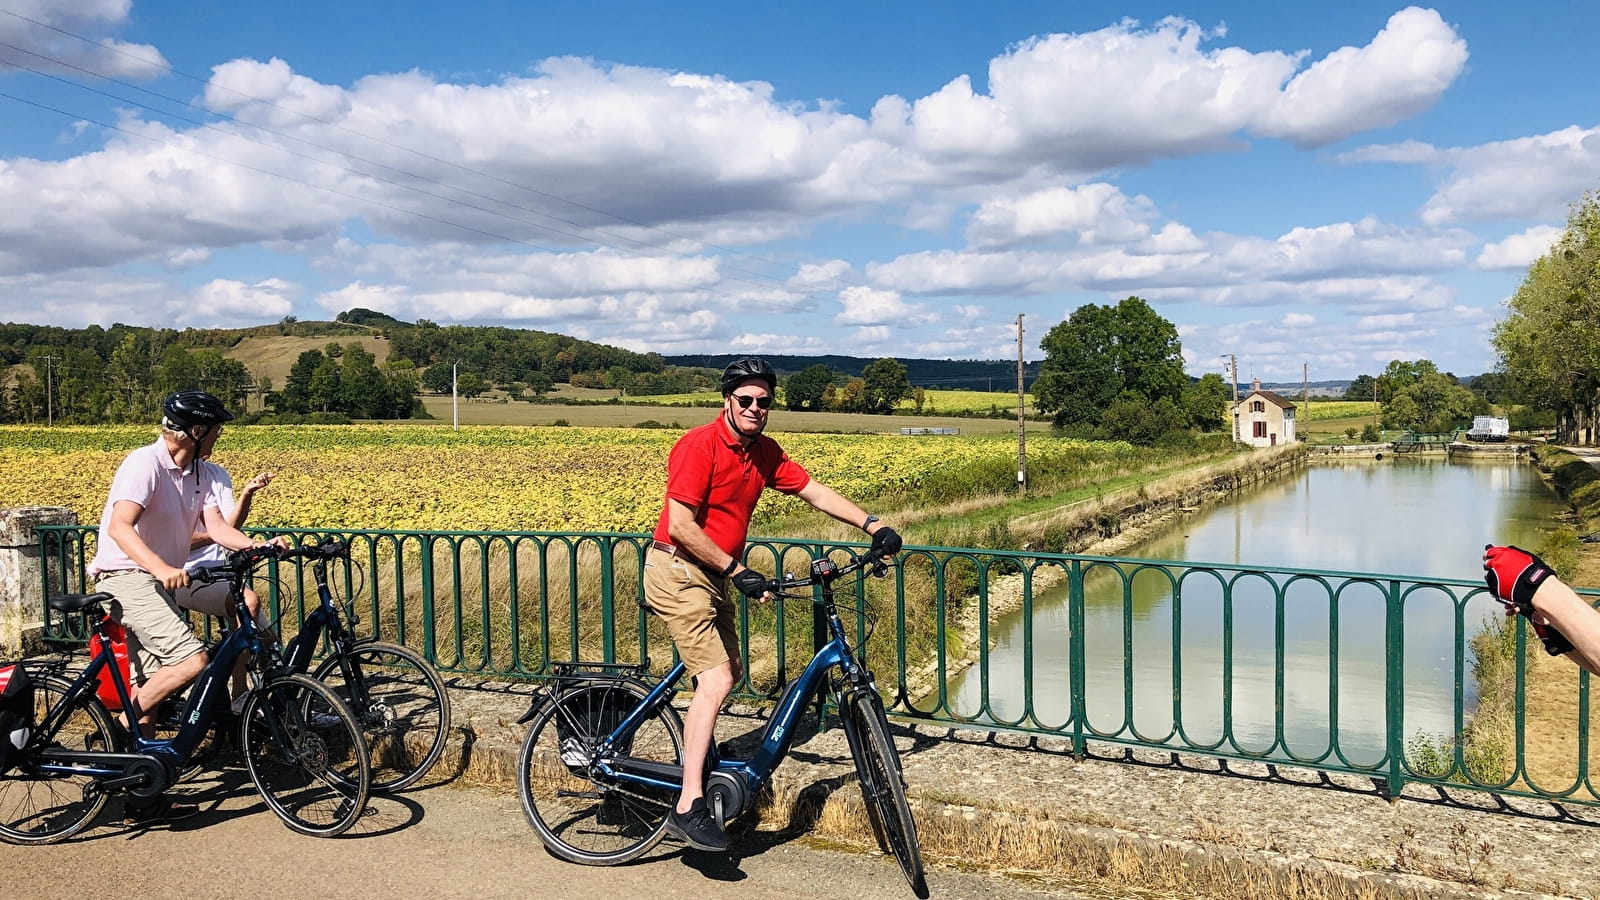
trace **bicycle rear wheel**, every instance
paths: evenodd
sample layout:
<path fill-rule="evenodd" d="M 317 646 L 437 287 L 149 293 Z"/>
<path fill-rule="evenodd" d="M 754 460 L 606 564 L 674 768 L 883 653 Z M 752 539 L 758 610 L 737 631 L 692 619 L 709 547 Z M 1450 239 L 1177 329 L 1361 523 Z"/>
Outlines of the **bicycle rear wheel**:
<path fill-rule="evenodd" d="M 243 710 L 239 740 L 250 776 L 269 807 L 290 829 L 306 835 L 331 837 L 343 833 L 364 815 L 371 785 L 367 747 L 356 719 L 332 689 L 306 676 L 290 675 L 270 681 L 252 693 Z"/>
<path fill-rule="evenodd" d="M 620 786 L 594 782 L 590 768 L 599 744 L 647 693 L 641 686 L 625 682 L 597 682 L 552 696 L 533 720 L 519 756 L 518 789 L 525 815 L 550 852 L 567 860 L 588 865 L 613 865 L 636 859 L 661 841 L 677 790 L 659 790 L 636 785 Z M 665 706 L 644 719 L 615 756 L 671 766 L 682 765 L 682 729 L 675 710 Z"/>
<path fill-rule="evenodd" d="M 117 749 L 120 738 L 110 714 L 90 691 L 79 696 L 54 732 L 35 736 L 30 740 L 28 755 L 21 764 L 0 776 L 0 840 L 15 844 L 46 844 L 60 841 L 79 833 L 97 817 L 108 799 L 95 777 L 41 772 L 36 768 L 36 750 L 46 747 L 108 752 Z M 64 699 L 72 683 L 59 675 L 35 679 L 35 722 L 42 722 L 49 711 Z"/>
<path fill-rule="evenodd" d="M 853 727 L 846 732 L 852 738 L 858 776 L 870 818 L 874 826 L 881 848 L 895 856 L 916 896 L 927 897 L 928 893 L 917 837 L 915 822 L 905 795 L 905 786 L 896 751 L 890 737 L 881 699 L 874 691 L 857 694 L 848 705 Z"/>
<path fill-rule="evenodd" d="M 449 697 L 441 678 L 419 653 L 400 645 L 377 642 L 359 645 L 346 654 L 332 656 L 320 665 L 313 677 L 331 687 L 348 705 L 362 727 L 369 749 L 374 792 L 390 792 L 404 789 L 422 778 L 441 757 L 448 737 L 450 721 Z"/>

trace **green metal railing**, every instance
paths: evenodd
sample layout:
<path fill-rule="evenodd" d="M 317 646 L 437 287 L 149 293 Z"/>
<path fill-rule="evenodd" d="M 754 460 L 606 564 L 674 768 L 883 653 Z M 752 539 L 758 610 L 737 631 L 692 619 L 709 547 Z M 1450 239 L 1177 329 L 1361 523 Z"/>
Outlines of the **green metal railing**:
<path fill-rule="evenodd" d="M 1588 676 L 1560 663 L 1561 690 L 1546 684 L 1534 709 L 1525 693 L 1537 645 L 1477 581 L 976 549 L 910 547 L 888 577 L 840 591 L 840 607 L 896 715 L 929 722 L 1065 738 L 1080 755 L 1091 742 L 1291 765 L 1374 778 L 1393 797 L 1409 782 L 1585 803 L 1600 803 L 1590 737 Z M 299 542 L 333 534 L 352 542 L 352 562 L 336 578 L 339 596 L 362 620 L 360 631 L 417 648 L 443 671 L 497 679 L 541 679 L 563 660 L 639 662 L 662 674 L 675 659 L 664 627 L 638 605 L 649 535 L 609 533 L 251 530 L 258 535 L 284 534 Z M 771 698 L 809 659 L 822 633 L 810 604 L 791 602 L 779 606 L 741 605 L 738 619 L 745 674 L 735 691 L 747 699 Z M 95 531 L 81 526 L 40 527 L 44 594 L 84 591 Z M 295 563 L 272 563 L 255 584 L 287 637 L 316 600 L 308 571 Z M 745 559 L 758 572 L 802 571 L 819 555 L 865 546 L 768 539 L 752 542 Z M 1479 716 L 1474 661 L 1496 645 L 1511 663 L 1516 693 L 1509 709 Z M 85 638 L 84 622 L 46 614 L 46 638 L 70 643 Z"/>

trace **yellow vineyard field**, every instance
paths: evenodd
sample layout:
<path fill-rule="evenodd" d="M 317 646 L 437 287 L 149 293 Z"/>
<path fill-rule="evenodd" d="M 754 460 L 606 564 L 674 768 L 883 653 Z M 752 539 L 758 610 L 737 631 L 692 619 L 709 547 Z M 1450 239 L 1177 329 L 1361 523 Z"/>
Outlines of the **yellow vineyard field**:
<path fill-rule="evenodd" d="M 277 480 L 256 498 L 250 524 L 328 529 L 634 531 L 651 529 L 660 510 L 667 452 L 682 432 L 633 429 L 471 427 L 459 431 L 427 426 L 250 426 L 227 430 L 214 457 L 241 484 L 262 469 L 277 472 Z M 818 478 L 856 499 L 915 494 L 922 481 L 965 468 L 1008 470 L 1015 463 L 1016 442 L 1007 436 L 913 436 L 781 434 L 783 446 Z M 88 524 L 98 520 L 114 470 L 128 451 L 154 439 L 149 427 L 55 428 L 0 427 L 0 507 L 35 505 L 67 506 Z M 1042 469 L 1105 465 L 1141 452 L 1120 443 L 1090 443 L 1050 437 L 1029 437 L 1029 463 Z M 800 502 L 769 494 L 757 518 L 783 516 Z"/>

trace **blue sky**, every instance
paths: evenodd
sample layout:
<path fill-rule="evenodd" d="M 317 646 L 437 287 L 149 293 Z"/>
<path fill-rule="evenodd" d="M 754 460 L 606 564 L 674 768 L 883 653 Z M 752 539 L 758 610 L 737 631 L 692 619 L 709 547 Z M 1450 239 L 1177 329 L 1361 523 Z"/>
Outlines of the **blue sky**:
<path fill-rule="evenodd" d="M 1390 359 L 1428 358 L 1463 376 L 1493 368 L 1489 334 L 1531 261 L 1549 248 L 1572 202 L 1600 186 L 1600 105 L 1585 67 L 1598 14 L 1590 2 L 1269 5 L 1264 3 L 576 4 L 386 2 L 230 4 L 145 0 L 0 0 L 0 321 L 214 327 L 327 317 L 359 305 L 410 320 L 531 327 L 658 353 L 735 352 L 965 358 L 1014 357 L 1016 315 L 1025 313 L 1031 359 L 1043 334 L 1079 306 L 1141 295 L 1179 328 L 1190 373 L 1220 372 L 1232 352 L 1244 378 L 1326 380 L 1379 372 Z"/>

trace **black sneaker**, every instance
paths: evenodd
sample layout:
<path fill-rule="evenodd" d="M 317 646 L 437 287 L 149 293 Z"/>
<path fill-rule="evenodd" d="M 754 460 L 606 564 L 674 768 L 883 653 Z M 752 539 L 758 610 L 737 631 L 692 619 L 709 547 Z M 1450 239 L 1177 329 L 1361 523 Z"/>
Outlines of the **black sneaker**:
<path fill-rule="evenodd" d="M 714 852 L 726 851 L 730 845 L 728 837 L 709 812 L 703 798 L 696 798 L 688 812 L 680 813 L 675 809 L 668 815 L 667 829 L 695 849 Z"/>

